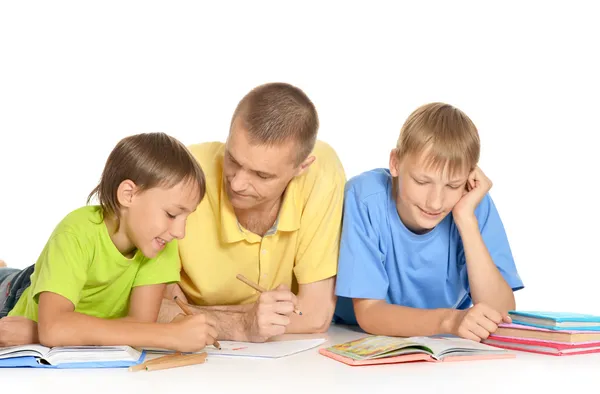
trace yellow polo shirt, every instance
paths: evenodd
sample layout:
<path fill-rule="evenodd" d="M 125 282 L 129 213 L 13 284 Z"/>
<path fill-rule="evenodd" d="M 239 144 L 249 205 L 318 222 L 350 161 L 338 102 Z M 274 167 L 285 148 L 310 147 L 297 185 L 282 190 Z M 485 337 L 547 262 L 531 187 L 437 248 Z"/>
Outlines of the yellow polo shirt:
<path fill-rule="evenodd" d="M 207 193 L 197 210 L 188 217 L 185 238 L 178 243 L 182 266 L 181 287 L 190 301 L 197 305 L 233 305 L 255 302 L 258 296 L 257 292 L 237 279 L 236 275 L 240 273 L 264 288 L 273 289 L 281 284 L 286 284 L 296 291 L 296 285 L 316 282 L 336 275 L 345 182 L 345 173 L 336 152 L 324 142 L 318 140 L 312 153 L 317 159 L 302 175 L 293 179 L 286 189 L 278 217 L 272 228 L 262 237 L 243 228 L 238 222 L 223 186 L 222 169 L 225 145 L 217 142 L 193 145 L 189 148 L 204 170 L 207 184 Z"/>

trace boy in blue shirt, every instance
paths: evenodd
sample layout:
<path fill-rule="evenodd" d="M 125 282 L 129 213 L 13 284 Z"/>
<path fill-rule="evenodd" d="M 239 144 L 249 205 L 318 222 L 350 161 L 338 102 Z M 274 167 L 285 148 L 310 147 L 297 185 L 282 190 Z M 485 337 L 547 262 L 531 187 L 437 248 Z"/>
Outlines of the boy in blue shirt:
<path fill-rule="evenodd" d="M 451 334 L 478 341 L 487 338 L 501 322 L 510 322 L 507 312 L 515 308 L 514 291 L 524 287 L 517 272 L 502 222 L 489 193 L 492 183 L 477 166 L 480 150 L 478 131 L 470 119 L 459 109 L 445 103 L 432 103 L 420 107 L 409 116 L 402 128 L 396 148 L 391 151 L 389 169 L 375 169 L 354 177 L 346 184 L 343 224 L 336 289 L 338 301 L 334 318 L 336 323 L 357 324 L 371 334 L 397 336 L 424 336 L 440 334 Z"/>

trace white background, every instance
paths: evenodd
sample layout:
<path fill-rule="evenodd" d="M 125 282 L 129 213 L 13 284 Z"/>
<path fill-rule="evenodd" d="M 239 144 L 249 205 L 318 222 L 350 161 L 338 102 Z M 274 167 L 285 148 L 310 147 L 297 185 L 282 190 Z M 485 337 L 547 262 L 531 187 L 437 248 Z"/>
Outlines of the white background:
<path fill-rule="evenodd" d="M 34 263 L 54 227 L 66 213 L 82 205 L 99 177 L 106 158 L 118 139 L 137 132 L 164 131 L 188 144 L 225 138 L 233 110 L 241 97 L 254 86 L 271 81 L 285 81 L 301 87 L 316 104 L 321 120 L 320 136 L 338 151 L 349 177 L 372 168 L 385 166 L 404 119 L 421 103 L 444 100 L 464 110 L 479 128 L 482 142 L 481 167 L 495 183 L 491 192 L 506 227 L 517 266 L 527 288 L 516 293 L 518 309 L 565 310 L 600 314 L 598 291 L 600 199 L 598 195 L 597 133 L 600 84 L 598 52 L 599 24 L 589 2 L 502 2 L 495 5 L 466 2 L 367 2 L 279 2 L 103 1 L 3 2 L 0 6 L 0 257 L 19 268 Z"/>

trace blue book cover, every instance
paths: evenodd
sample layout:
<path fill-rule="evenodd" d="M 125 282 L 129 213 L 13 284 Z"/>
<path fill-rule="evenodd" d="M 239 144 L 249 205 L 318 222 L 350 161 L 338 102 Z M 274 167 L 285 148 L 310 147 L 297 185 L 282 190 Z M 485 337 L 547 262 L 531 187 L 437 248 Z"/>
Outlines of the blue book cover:
<path fill-rule="evenodd" d="M 43 368 L 66 369 L 105 368 L 125 368 L 142 363 L 146 356 L 146 352 L 137 350 L 127 346 L 91 346 L 48 348 L 41 345 L 26 345 L 16 347 L 0 348 L 0 368 Z"/>
<path fill-rule="evenodd" d="M 535 327 L 554 330 L 587 331 L 600 331 L 600 316 L 579 313 L 567 312 L 533 311 L 509 311 L 509 314 L 512 319 L 513 323 Z"/>

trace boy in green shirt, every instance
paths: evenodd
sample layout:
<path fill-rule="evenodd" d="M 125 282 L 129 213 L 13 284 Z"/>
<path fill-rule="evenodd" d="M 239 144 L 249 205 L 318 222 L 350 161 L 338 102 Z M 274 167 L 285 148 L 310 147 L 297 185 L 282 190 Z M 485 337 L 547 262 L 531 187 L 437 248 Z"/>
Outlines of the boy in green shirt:
<path fill-rule="evenodd" d="M 86 206 L 69 213 L 55 228 L 35 265 L 22 271 L 0 267 L 0 317 L 8 311 L 8 316 L 0 320 L 0 347 L 39 342 L 47 346 L 100 345 L 122 345 L 159 347 L 183 351 L 196 351 L 214 342 L 217 335 L 214 321 L 203 315 L 183 316 L 169 324 L 156 324 L 165 284 L 178 282 L 180 268 L 177 240 L 184 238 L 187 216 L 195 210 L 205 193 L 205 179 L 202 170 L 186 148 L 177 140 L 163 133 L 150 133 L 131 136 L 120 141 L 108 158 L 99 184 L 89 197 L 98 196 L 100 206 Z"/>

